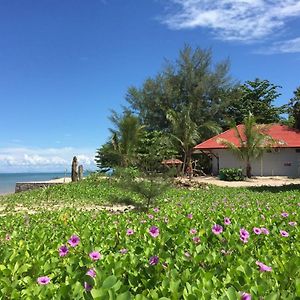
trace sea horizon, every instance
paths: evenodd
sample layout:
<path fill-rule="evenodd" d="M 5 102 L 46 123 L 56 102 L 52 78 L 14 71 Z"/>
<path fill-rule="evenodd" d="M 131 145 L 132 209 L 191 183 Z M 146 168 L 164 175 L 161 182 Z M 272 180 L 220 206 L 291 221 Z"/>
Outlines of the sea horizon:
<path fill-rule="evenodd" d="M 1 172 L 0 175 L 0 195 L 11 194 L 15 192 L 15 186 L 17 182 L 42 181 L 45 181 L 58 178 L 68 177 L 72 176 L 70 172 L 21 172 L 15 173 Z"/>

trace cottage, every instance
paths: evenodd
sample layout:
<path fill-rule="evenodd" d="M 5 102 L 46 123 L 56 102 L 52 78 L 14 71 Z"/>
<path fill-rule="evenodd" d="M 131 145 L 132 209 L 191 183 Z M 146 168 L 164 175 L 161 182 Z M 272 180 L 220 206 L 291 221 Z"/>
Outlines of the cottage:
<path fill-rule="evenodd" d="M 300 177 L 300 131 L 281 124 L 271 124 L 266 133 L 278 142 L 273 146 L 272 150 L 265 152 L 261 158 L 251 161 L 252 170 L 251 173 L 255 176 L 279 176 Z M 235 129 L 230 129 L 222 133 L 209 139 L 194 147 L 194 153 L 206 153 L 211 157 L 212 163 L 212 172 L 214 175 L 218 175 L 220 168 L 245 168 L 244 163 L 229 150 L 226 146 L 221 144 L 219 140 L 224 139 L 235 144 L 236 146 L 240 146 L 238 138 Z M 237 126 L 239 133 L 243 133 L 243 125 L 239 125 Z"/>

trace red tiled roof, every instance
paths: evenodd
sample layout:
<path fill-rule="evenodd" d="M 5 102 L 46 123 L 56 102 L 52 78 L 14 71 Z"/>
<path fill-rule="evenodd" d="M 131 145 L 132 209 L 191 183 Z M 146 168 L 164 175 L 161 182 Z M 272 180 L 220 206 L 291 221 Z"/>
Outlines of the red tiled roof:
<path fill-rule="evenodd" d="M 287 148 L 300 148 L 300 131 L 290 128 L 287 125 L 273 124 L 267 129 L 266 134 L 270 135 L 274 140 L 279 141 L 280 147 Z M 227 147 L 219 143 L 218 144 L 218 139 L 224 139 L 229 141 L 233 143 L 237 146 L 240 146 L 239 140 L 236 132 L 234 128 L 232 128 L 201 143 L 194 147 L 194 150 L 222 149 Z M 243 131 L 244 125 L 238 125 L 237 128 L 243 138 Z M 277 145 L 274 147 L 278 147 L 278 143 Z"/>

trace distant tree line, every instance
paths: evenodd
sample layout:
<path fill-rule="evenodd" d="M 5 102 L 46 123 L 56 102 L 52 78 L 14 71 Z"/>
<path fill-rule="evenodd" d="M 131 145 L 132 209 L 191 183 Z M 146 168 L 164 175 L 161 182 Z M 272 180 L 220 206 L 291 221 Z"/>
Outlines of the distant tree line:
<path fill-rule="evenodd" d="M 210 49 L 193 48 L 187 45 L 179 52 L 178 58 L 174 61 L 167 61 L 161 72 L 155 76 L 147 79 L 140 87 L 129 87 L 126 96 L 127 106 L 120 115 L 113 111 L 110 118 L 113 126 L 110 139 L 97 150 L 96 162 L 99 167 L 134 166 L 146 171 L 156 171 L 162 168 L 161 161 L 166 158 L 177 157 L 183 160 L 183 171 L 187 166 L 191 166 L 191 157 L 193 146 L 218 133 L 240 123 L 251 113 L 255 116 L 256 122 L 260 124 L 268 124 L 281 122 L 300 130 L 300 86 L 294 93 L 294 97 L 285 105 L 278 107 L 274 105 L 274 101 L 280 96 L 280 86 L 258 78 L 241 84 L 230 76 L 230 64 L 228 59 L 214 64 L 212 57 L 212 53 Z M 287 115 L 288 119 L 282 118 L 283 114 Z"/>

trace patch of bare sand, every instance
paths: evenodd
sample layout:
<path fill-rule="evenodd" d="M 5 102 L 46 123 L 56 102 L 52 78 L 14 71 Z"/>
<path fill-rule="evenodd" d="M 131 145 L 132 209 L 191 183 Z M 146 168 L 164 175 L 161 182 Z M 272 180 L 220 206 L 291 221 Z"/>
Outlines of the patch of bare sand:
<path fill-rule="evenodd" d="M 250 179 L 248 179 L 248 178 L 243 181 L 235 181 L 231 182 L 227 181 L 223 181 L 216 177 L 212 177 L 206 176 L 208 177 L 195 177 L 191 180 L 198 183 L 209 184 L 226 187 L 249 187 L 272 186 L 277 186 L 294 185 L 299 184 L 300 186 L 300 178 L 291 178 L 283 176 L 261 177 L 254 177 Z"/>

